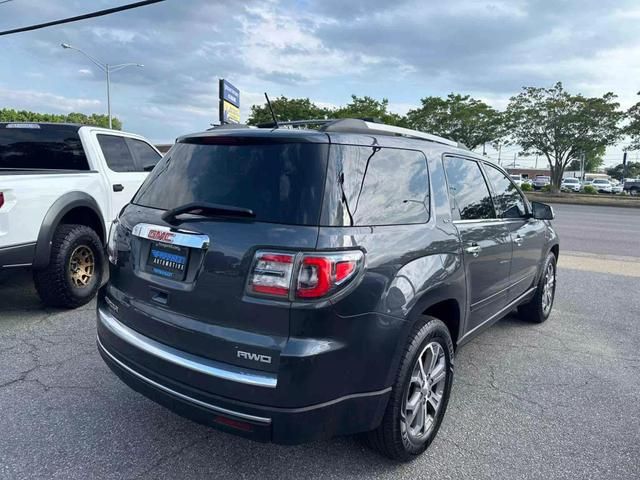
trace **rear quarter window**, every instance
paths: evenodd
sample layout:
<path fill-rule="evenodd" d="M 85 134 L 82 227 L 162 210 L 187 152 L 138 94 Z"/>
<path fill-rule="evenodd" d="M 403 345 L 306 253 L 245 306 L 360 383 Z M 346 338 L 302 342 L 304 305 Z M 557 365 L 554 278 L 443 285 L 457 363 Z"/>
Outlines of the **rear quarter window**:
<path fill-rule="evenodd" d="M 346 145 L 331 145 L 332 174 L 336 177 L 327 179 L 327 188 L 324 224 L 335 226 L 366 226 L 412 224 L 426 223 L 429 218 L 429 181 L 426 156 L 420 151 L 383 147 L 369 147 Z"/>
<path fill-rule="evenodd" d="M 78 132 L 78 127 L 66 125 L 48 125 L 33 124 L 32 128 L 21 127 L 9 128 L 0 124 L 0 169 L 31 169 L 78 170 L 85 171 L 90 169 Z"/>

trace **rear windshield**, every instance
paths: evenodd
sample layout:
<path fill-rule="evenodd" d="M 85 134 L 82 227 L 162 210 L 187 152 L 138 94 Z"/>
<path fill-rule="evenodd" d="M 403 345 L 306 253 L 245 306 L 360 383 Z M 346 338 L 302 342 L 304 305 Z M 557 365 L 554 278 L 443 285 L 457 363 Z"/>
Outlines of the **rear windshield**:
<path fill-rule="evenodd" d="M 32 124 L 28 126 L 20 126 L 16 124 L 10 126 L 0 125 L 0 169 L 29 169 L 90 170 L 78 133 L 78 128 L 65 125 L 44 125 Z"/>
<path fill-rule="evenodd" d="M 256 221 L 303 225 L 318 225 L 326 172 L 328 145 L 308 143 L 247 144 L 229 145 L 178 143 L 166 154 L 146 180 L 132 202 L 136 204 L 159 209 L 167 210 L 193 202 L 204 202 L 252 209 L 256 215 Z"/>

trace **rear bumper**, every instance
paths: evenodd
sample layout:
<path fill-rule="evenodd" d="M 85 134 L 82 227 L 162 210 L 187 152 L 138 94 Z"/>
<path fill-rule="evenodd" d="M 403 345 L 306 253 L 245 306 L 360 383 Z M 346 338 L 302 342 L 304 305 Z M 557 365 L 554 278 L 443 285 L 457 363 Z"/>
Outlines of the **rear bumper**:
<path fill-rule="evenodd" d="M 193 356 L 185 354 L 194 370 L 186 367 L 181 370 L 183 379 L 174 374 L 167 376 L 165 366 L 172 361 L 163 351 L 158 352 L 135 342 L 145 342 L 145 337 L 139 336 L 134 340 L 113 327 L 114 317 L 98 309 L 98 348 L 106 364 L 130 387 L 182 416 L 212 427 L 259 441 L 286 444 L 298 444 L 319 439 L 371 430 L 380 424 L 391 391 L 390 387 L 377 391 L 356 393 L 320 403 L 291 408 L 260 404 L 260 396 L 255 396 L 242 400 L 229 398 L 195 387 L 191 381 L 194 374 L 203 375 L 213 366 L 204 359 L 200 365 Z M 217 370 L 209 373 L 217 381 L 241 385 L 246 378 L 234 377 L 239 371 L 229 364 L 225 374 L 225 364 L 215 364 Z M 151 347 L 156 343 L 151 339 L 146 339 Z M 169 354 L 177 354 L 171 348 Z"/>
<path fill-rule="evenodd" d="M 0 248 L 0 269 L 5 268 L 25 266 L 29 266 L 32 264 L 35 252 L 36 243 L 30 243 L 26 244 L 16 245 Z"/>

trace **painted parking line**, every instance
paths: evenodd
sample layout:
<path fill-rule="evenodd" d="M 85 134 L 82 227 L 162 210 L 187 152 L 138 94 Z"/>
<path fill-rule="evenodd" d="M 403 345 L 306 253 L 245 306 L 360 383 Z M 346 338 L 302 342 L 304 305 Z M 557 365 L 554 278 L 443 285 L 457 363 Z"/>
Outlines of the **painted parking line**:
<path fill-rule="evenodd" d="M 561 252 L 559 260 L 559 267 L 564 268 L 600 273 L 612 274 L 633 277 L 640 277 L 640 257 L 634 257 L 610 255 L 599 255 L 583 252 L 570 252 Z"/>

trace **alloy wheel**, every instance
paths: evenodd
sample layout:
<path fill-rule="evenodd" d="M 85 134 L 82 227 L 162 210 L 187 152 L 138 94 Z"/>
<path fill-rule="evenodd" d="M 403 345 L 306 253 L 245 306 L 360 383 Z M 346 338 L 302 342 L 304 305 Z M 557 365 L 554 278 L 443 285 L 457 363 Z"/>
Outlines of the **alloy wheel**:
<path fill-rule="evenodd" d="M 555 291 L 555 268 L 554 263 L 550 262 L 547 267 L 545 271 L 542 298 L 542 307 L 544 315 L 548 315 L 551 309 L 553 302 Z"/>
<path fill-rule="evenodd" d="M 414 365 L 401 412 L 401 426 L 402 434 L 415 444 L 420 444 L 427 440 L 434 426 L 443 401 L 444 393 L 447 377 L 447 361 L 444 350 L 438 342 L 430 342 L 422 351 Z"/>
<path fill-rule="evenodd" d="M 95 260 L 94 255 L 91 249 L 84 245 L 82 245 L 75 248 L 71 255 L 69 265 L 69 271 L 71 280 L 74 286 L 78 288 L 84 288 L 88 286 L 92 279 L 95 271 Z"/>

